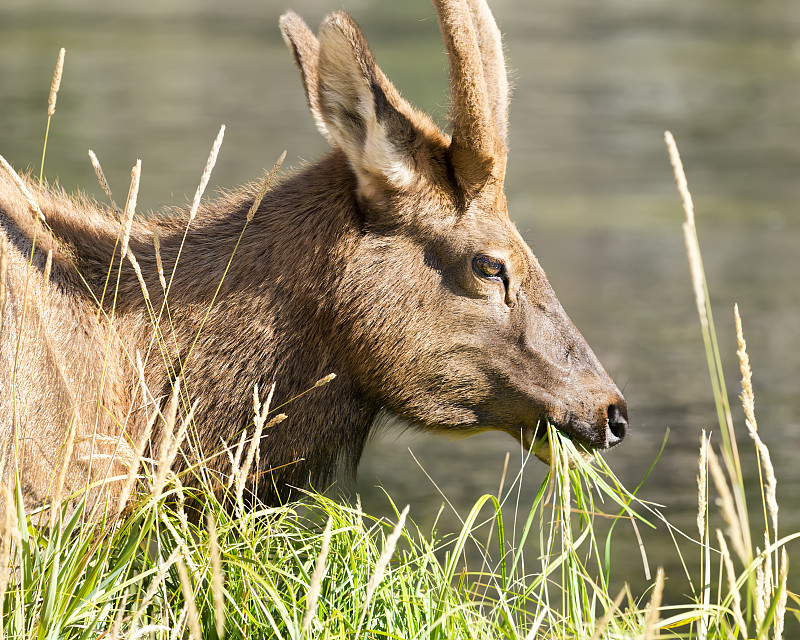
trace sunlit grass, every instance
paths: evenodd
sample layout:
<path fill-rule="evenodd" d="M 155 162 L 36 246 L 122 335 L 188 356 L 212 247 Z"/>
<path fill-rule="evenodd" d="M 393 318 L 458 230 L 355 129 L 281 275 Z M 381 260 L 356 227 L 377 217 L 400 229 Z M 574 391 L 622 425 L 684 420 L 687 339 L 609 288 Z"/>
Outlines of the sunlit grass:
<path fill-rule="evenodd" d="M 684 231 L 723 445 L 717 449 L 704 432 L 699 446 L 697 531 L 682 533 L 696 542 L 696 555 L 680 557 L 693 581 L 685 602 L 661 606 L 665 575 L 659 568 L 644 595 L 614 589 L 612 541 L 618 526 L 650 527 L 665 520 L 655 507 L 622 485 L 599 454 L 587 461 L 571 441 L 550 427 L 545 446 L 551 447 L 553 462 L 529 506 L 516 502 L 525 467 L 498 496 L 481 496 L 455 532 L 419 531 L 407 509 L 395 508 L 391 522 L 364 513 L 358 501 L 350 505 L 310 491 L 301 502 L 266 508 L 250 493 L 251 467 L 261 431 L 281 416 L 270 416 L 270 393 L 263 402 L 255 389 L 252 434 L 243 434 L 227 487 L 186 489 L 170 468 L 191 423 L 194 398 L 176 381 L 171 400 L 154 416 L 141 440 L 130 447 L 130 473 L 121 495 L 130 506 L 120 515 L 114 509 L 85 518 L 83 504 L 61 499 L 58 477 L 52 503 L 31 514 L 24 509 L 20 484 L 14 473 L 0 488 L 4 508 L 0 520 L 0 635 L 10 638 L 502 638 L 549 638 L 604 639 L 665 637 L 725 639 L 781 638 L 787 620 L 798 619 L 796 594 L 791 594 L 786 547 L 800 532 L 779 534 L 775 476 L 768 449 L 758 434 L 750 367 L 741 320 L 736 312 L 746 429 L 754 444 L 753 454 L 738 450 L 694 221 L 694 210 L 671 136 L 667 137 L 687 216 Z M 747 509 L 741 459 L 751 454 L 760 468 L 761 508 Z M 165 440 L 159 461 L 143 458 L 144 444 L 156 420 Z M 716 494 L 726 528 L 711 530 L 710 508 Z M 121 245 L 134 211 L 135 187 L 122 216 Z M 169 338 L 154 330 L 156 351 Z M 155 324 L 167 307 L 148 310 Z M 109 269 L 109 295 L 115 294 L 113 269 Z M 220 135 L 209 160 L 208 173 L 221 143 Z M 160 282 L 166 294 L 170 286 L 160 269 Z M 205 174 L 195 200 L 202 198 Z M 192 472 L 203 478 L 202 464 Z M 102 184 L 102 170 L 92 158 Z M 291 413 L 291 402 L 280 409 Z"/>
<path fill-rule="evenodd" d="M 52 532 L 36 526 L 35 515 L 8 509 L 3 539 L 15 541 L 3 559 L 12 566 L 4 598 L 4 632 L 7 637 L 135 637 L 142 634 L 160 638 L 192 636 L 218 637 L 218 623 L 227 637 L 391 637 L 404 638 L 537 637 L 540 632 L 591 637 L 598 621 L 613 604 L 606 590 L 607 574 L 592 526 L 596 491 L 617 499 L 620 512 L 628 514 L 631 498 L 602 468 L 596 469 L 581 461 L 575 469 L 564 463 L 549 472 L 526 518 L 517 548 L 512 548 L 503 537 L 507 525 L 495 496 L 482 496 L 466 518 L 462 531 L 454 537 L 421 532 L 409 521 L 405 527 L 368 516 L 356 505 L 344 505 L 312 492 L 300 503 L 231 513 L 212 492 L 200 495 L 206 510 L 206 524 L 193 523 L 183 512 L 176 485 L 167 483 L 158 501 L 142 490 L 130 515 L 120 521 L 81 525 L 80 510 L 60 520 Z M 528 536 L 538 536 L 543 546 L 542 557 L 526 564 L 521 550 Z M 463 559 L 466 547 L 477 548 L 488 562 L 478 571 L 468 569 Z M 552 433 L 556 459 L 564 460 L 574 445 Z M 487 548 L 479 531 L 486 518 L 494 519 L 496 534 Z M 321 530 L 324 521 L 331 521 L 324 563 L 317 563 L 325 535 Z M 615 629 L 625 617 L 619 611 L 607 625 Z M 144 475 L 142 489 L 157 481 Z M 316 593 L 309 617 L 309 593 Z M 636 614 L 625 625 L 640 624 Z M 375 568 L 392 560 L 384 571 Z"/>

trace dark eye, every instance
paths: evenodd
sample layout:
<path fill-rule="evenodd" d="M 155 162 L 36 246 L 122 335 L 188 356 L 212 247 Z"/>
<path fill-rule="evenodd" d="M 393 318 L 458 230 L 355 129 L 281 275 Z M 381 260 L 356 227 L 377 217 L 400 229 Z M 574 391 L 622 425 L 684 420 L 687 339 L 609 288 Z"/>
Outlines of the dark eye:
<path fill-rule="evenodd" d="M 484 255 L 479 255 L 474 258 L 473 263 L 474 268 L 477 273 L 484 278 L 505 280 L 505 265 L 501 260 Z"/>

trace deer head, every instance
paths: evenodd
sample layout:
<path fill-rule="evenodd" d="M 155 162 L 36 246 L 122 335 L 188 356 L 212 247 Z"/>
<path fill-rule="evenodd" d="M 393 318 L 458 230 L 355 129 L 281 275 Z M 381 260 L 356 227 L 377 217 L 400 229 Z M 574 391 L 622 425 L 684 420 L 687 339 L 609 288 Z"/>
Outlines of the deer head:
<path fill-rule="evenodd" d="M 449 58 L 452 134 L 443 133 L 429 118 L 406 101 L 378 67 L 357 24 L 348 14 L 337 12 L 324 19 L 317 38 L 294 12 L 283 15 L 280 26 L 301 72 L 308 103 L 318 129 L 350 166 L 361 234 L 353 251 L 341 260 L 341 289 L 331 293 L 338 306 L 335 316 L 342 358 L 365 398 L 422 428 L 465 434 L 488 429 L 504 430 L 529 447 L 546 435 L 545 420 L 589 449 L 613 447 L 627 435 L 626 401 L 561 306 L 537 260 L 509 218 L 503 187 L 507 156 L 507 118 L 509 93 L 500 33 L 484 0 L 434 0 Z M 540 446 L 536 454 L 547 462 L 550 450 Z"/>

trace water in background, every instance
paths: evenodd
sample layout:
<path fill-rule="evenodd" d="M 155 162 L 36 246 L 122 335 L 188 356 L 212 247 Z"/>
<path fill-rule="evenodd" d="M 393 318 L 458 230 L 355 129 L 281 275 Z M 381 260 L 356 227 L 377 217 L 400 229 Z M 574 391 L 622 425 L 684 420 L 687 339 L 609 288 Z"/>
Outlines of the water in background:
<path fill-rule="evenodd" d="M 633 433 L 607 458 L 627 486 L 636 487 L 670 433 L 663 455 L 641 490 L 642 497 L 662 504 L 671 521 L 693 532 L 696 504 L 696 454 L 701 429 L 718 430 L 682 241 L 681 212 L 662 139 L 664 129 L 673 130 L 681 149 L 697 207 L 699 232 L 737 424 L 742 426 L 732 314 L 734 301 L 740 304 L 752 363 L 760 428 L 777 468 L 782 533 L 799 530 L 800 372 L 800 215 L 800 4 L 788 0 L 675 2 L 671 0 L 496 0 L 492 6 L 502 27 L 514 83 L 507 190 L 511 214 L 546 269 L 562 303 L 627 397 Z M 46 175 L 70 190 L 80 188 L 101 198 L 85 150 L 96 150 L 118 199 L 123 201 L 134 160 L 143 159 L 141 209 L 184 203 L 194 192 L 213 138 L 222 122 L 228 131 L 211 184 L 228 187 L 256 178 L 286 148 L 290 167 L 315 158 L 325 147 L 308 114 L 298 75 L 276 27 L 279 14 L 291 5 L 313 25 L 341 3 L 327 0 L 200 0 L 144 0 L 134 3 L 94 0 L 2 0 L 0 16 L 0 152 L 18 168 L 39 166 L 51 72 L 60 46 L 68 48 L 66 68 L 48 148 Z M 462 517 L 483 492 L 496 492 L 507 451 L 512 478 L 522 457 L 514 440 L 494 433 L 456 441 L 389 430 L 367 446 L 356 488 L 368 510 L 389 513 L 382 487 L 401 505 L 408 503 L 423 530 L 432 524 L 445 495 Z M 408 99 L 443 121 L 447 103 L 446 61 L 432 8 L 426 0 L 397 3 L 357 0 L 345 3 L 364 28 L 379 63 Z M 664 526 L 654 532 L 642 531 L 651 569 L 664 564 L 670 577 L 667 589 L 675 598 L 689 589 Z M 616 576 L 641 588 L 645 573 L 632 530 L 618 526 L 615 547 Z M 544 474 L 543 465 L 528 465 L 518 500 L 523 514 Z M 449 506 L 438 523 L 440 532 L 457 525 Z M 758 481 L 751 455 L 746 470 L 749 483 Z"/>

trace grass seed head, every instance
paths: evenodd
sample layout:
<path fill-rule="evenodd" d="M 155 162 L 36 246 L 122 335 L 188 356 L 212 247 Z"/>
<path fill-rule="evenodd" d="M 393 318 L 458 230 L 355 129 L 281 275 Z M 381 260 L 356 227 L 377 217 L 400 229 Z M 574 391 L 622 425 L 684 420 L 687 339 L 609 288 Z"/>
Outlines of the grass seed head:
<path fill-rule="evenodd" d="M 749 556 L 741 527 L 741 522 L 737 514 L 734 499 L 718 458 L 712 445 L 707 446 L 709 469 L 716 489 L 720 497 L 720 505 L 723 517 L 728 526 L 728 534 L 734 549 L 742 564 L 747 565 Z"/>
<path fill-rule="evenodd" d="M 331 373 L 316 381 L 313 388 L 317 388 L 325 385 L 333 381 L 336 377 L 336 373 Z"/>
<path fill-rule="evenodd" d="M 740 396 L 745 414 L 746 418 L 752 425 L 753 429 L 757 431 L 757 424 L 754 411 L 754 394 L 752 384 L 752 372 L 742 327 L 741 319 L 738 308 L 736 303 L 734 311 L 738 348 L 737 353 L 739 359 L 742 376 L 742 392 Z"/>
<path fill-rule="evenodd" d="M 663 568 L 659 567 L 657 571 L 656 581 L 650 601 L 646 612 L 644 640 L 650 640 L 656 637 L 658 632 L 656 626 L 660 618 L 660 609 L 664 586 L 665 578 L 665 574 Z"/>
<path fill-rule="evenodd" d="M 253 218 L 260 206 L 266 194 L 269 190 L 276 175 L 286 157 L 286 151 L 284 150 L 262 182 L 247 215 L 246 220 L 249 223 Z"/>
<path fill-rule="evenodd" d="M 203 194 L 208 184 L 212 172 L 215 165 L 220 148 L 224 137 L 225 129 L 224 123 L 220 128 L 211 150 L 199 184 L 195 194 L 189 216 L 189 222 L 193 221 L 197 214 Z"/>
<path fill-rule="evenodd" d="M 62 78 L 65 56 L 65 48 L 61 48 L 58 56 L 57 63 L 52 80 L 48 101 L 48 116 L 53 116 L 55 112 L 58 91 L 59 91 Z"/>
<path fill-rule="evenodd" d="M 12 179 L 26 201 L 31 212 L 37 216 L 40 221 L 46 222 L 45 217 L 37 201 L 30 192 L 24 182 L 13 168 L 1 154 L 0 156 L 0 165 Z"/>
<path fill-rule="evenodd" d="M 687 222 L 692 227 L 695 223 L 694 208 L 692 199 L 681 158 L 675 141 L 671 132 L 665 131 L 664 136 L 679 193 L 681 197 Z"/>
<path fill-rule="evenodd" d="M 706 431 L 702 429 L 697 481 L 698 485 L 698 505 L 697 524 L 700 540 L 703 541 L 705 536 L 705 522 L 707 507 L 707 487 L 708 465 L 707 461 L 708 453 L 709 440 L 706 435 Z"/>
<path fill-rule="evenodd" d="M 101 187 L 107 196 L 115 212 L 117 212 L 118 207 L 114 200 L 109 186 L 99 161 L 95 153 L 90 149 L 88 152 L 89 157 L 99 183 Z"/>
<path fill-rule="evenodd" d="M 127 254 L 133 220 L 137 202 L 141 173 L 141 160 L 138 159 L 131 172 L 131 181 L 123 219 L 123 226 L 122 249 L 121 254 L 123 257 Z"/>
<path fill-rule="evenodd" d="M 157 268 L 159 279 L 163 291 L 166 292 L 167 286 L 164 273 L 163 265 L 160 248 L 160 240 L 158 230 L 154 226 L 153 231 L 153 241 Z"/>
<path fill-rule="evenodd" d="M 781 568 L 779 578 L 779 592 L 776 606 L 774 624 L 774 640 L 781 640 L 784 628 L 786 610 L 788 593 L 787 588 L 787 583 L 789 563 L 788 555 L 784 546 L 781 550 Z"/>

